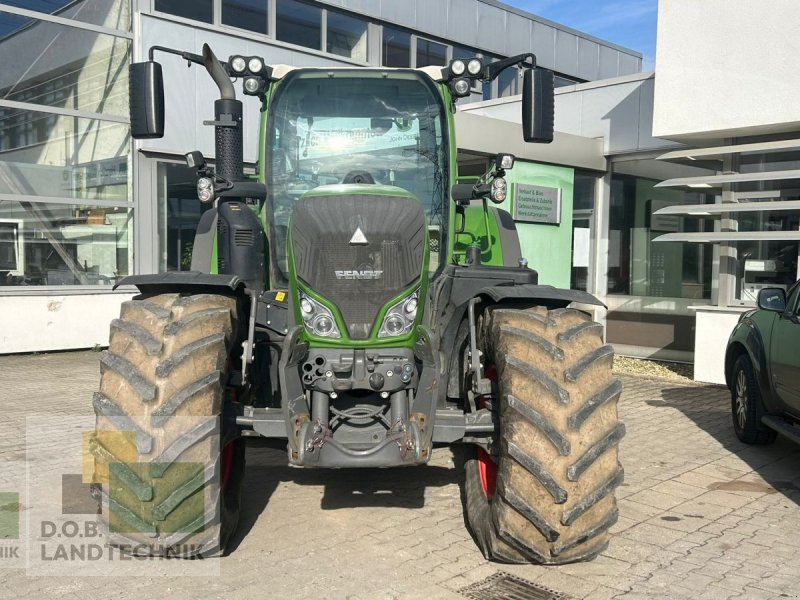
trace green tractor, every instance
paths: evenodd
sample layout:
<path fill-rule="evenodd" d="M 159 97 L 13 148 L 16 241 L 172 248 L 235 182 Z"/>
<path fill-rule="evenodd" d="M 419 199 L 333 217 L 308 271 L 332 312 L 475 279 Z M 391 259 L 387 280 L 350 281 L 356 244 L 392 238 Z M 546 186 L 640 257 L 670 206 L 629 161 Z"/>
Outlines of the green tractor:
<path fill-rule="evenodd" d="M 222 63 L 206 44 L 202 56 L 163 47 L 151 47 L 149 61 L 130 65 L 131 121 L 133 138 L 161 137 L 164 129 L 163 75 L 152 53 L 165 52 L 204 66 L 220 90 L 214 117 L 216 164 L 210 167 L 199 151 L 186 154 L 187 164 L 197 169 L 198 199 L 209 206 L 200 219 L 189 271 L 127 277 L 118 284 L 136 286 L 141 294 L 122 305 L 120 318 L 111 323 L 110 349 L 102 354 L 100 390 L 94 396 L 97 428 L 91 443 L 102 524 L 111 543 L 138 554 L 190 556 L 222 554 L 238 521 L 245 458 L 245 438 L 255 436 L 280 440 L 293 467 L 364 468 L 426 465 L 436 445 L 462 444 L 466 521 L 486 558 L 513 563 L 559 564 L 591 559 L 604 550 L 617 515 L 615 489 L 623 479 L 617 448 L 625 429 L 616 416 L 621 385 L 612 375 L 613 350 L 603 343 L 603 328 L 571 303 L 600 305 L 591 294 L 538 285 L 537 273 L 522 256 L 513 219 L 493 205 L 506 199 L 505 171 L 513 167 L 513 155 L 498 155 L 478 182 L 458 183 L 454 121 L 455 103 L 479 81 L 490 81 L 511 65 L 523 68 L 522 129 L 526 142 L 550 142 L 553 135 L 553 76 L 528 53 L 485 65 L 479 58 L 419 69 L 353 68 L 300 68 L 266 65 L 260 57 L 232 56 Z M 232 83 L 236 79 L 262 103 L 256 176 L 243 175 L 243 112 Z"/>

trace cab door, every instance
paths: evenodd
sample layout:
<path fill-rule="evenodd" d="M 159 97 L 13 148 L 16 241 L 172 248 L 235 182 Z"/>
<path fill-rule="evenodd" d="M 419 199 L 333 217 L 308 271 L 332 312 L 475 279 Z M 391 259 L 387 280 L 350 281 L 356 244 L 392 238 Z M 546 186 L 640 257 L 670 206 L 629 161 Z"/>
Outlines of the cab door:
<path fill-rule="evenodd" d="M 787 409 L 796 415 L 800 416 L 800 282 L 791 289 L 788 297 L 786 310 L 774 321 L 770 346 L 770 360 L 773 385 L 777 396 Z"/>

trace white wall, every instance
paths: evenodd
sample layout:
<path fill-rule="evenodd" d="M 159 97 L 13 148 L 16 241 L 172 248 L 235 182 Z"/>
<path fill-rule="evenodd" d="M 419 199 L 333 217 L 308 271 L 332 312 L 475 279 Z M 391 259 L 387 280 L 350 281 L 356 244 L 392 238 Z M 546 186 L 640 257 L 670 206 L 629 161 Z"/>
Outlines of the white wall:
<path fill-rule="evenodd" d="M 697 140 L 795 130 L 800 126 L 800 79 L 797 74 L 800 51 L 800 2 L 793 0 L 661 0 L 659 4 L 653 135 L 678 140 Z"/>
<path fill-rule="evenodd" d="M 678 146 L 675 142 L 654 138 L 651 133 L 652 128 L 654 73 L 646 73 L 558 88 L 555 95 L 555 129 L 559 132 L 590 138 L 603 138 L 603 153 L 608 154 L 673 148 Z M 461 105 L 458 109 L 503 120 L 520 123 L 521 96 Z"/>
<path fill-rule="evenodd" d="M 121 303 L 133 297 L 131 293 L 105 293 L 95 294 L 88 293 L 74 295 L 6 296 L 0 297 L 0 354 L 85 348 L 108 344 L 109 322 L 118 317 Z"/>
<path fill-rule="evenodd" d="M 725 385 L 724 362 L 728 339 L 743 312 L 750 310 L 746 308 L 722 308 L 710 307 L 697 307 L 696 326 L 694 376 L 694 380 Z"/>

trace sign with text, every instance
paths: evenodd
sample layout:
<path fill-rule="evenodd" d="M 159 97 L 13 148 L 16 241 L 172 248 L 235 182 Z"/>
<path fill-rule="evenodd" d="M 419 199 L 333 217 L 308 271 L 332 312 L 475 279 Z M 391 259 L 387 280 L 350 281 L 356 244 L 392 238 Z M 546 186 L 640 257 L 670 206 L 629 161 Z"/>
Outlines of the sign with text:
<path fill-rule="evenodd" d="M 513 201 L 513 217 L 515 221 L 535 223 L 560 224 L 561 218 L 561 188 L 522 184 L 516 184 L 514 188 Z"/>

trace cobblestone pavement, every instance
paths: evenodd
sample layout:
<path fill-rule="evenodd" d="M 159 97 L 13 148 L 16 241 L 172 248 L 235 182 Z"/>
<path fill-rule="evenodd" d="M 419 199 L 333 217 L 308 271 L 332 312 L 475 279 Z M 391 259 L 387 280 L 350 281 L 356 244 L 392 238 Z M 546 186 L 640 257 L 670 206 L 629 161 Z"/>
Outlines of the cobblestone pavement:
<path fill-rule="evenodd" d="M 732 434 L 727 393 L 725 389 L 626 377 L 619 411 L 629 431 L 620 449 L 627 480 L 618 491 L 620 517 L 611 546 L 603 556 L 591 562 L 560 567 L 510 566 L 485 562 L 463 525 L 456 455 L 448 448 L 437 450 L 429 467 L 376 471 L 317 471 L 288 469 L 282 451 L 255 444 L 249 448 L 242 521 L 233 552 L 222 560 L 220 577 L 31 577 L 23 570 L 0 570 L 0 596 L 26 598 L 194 597 L 337 598 L 463 598 L 457 590 L 501 570 L 578 598 L 759 598 L 800 597 L 800 451 L 781 438 L 771 447 L 745 447 Z M 90 399 L 98 380 L 98 354 L 88 352 L 0 357 L 0 463 L 6 471 L 25 458 L 25 417 L 30 414 L 60 417 L 91 414 Z M 59 453 L 58 437 L 38 441 L 43 447 Z"/>

